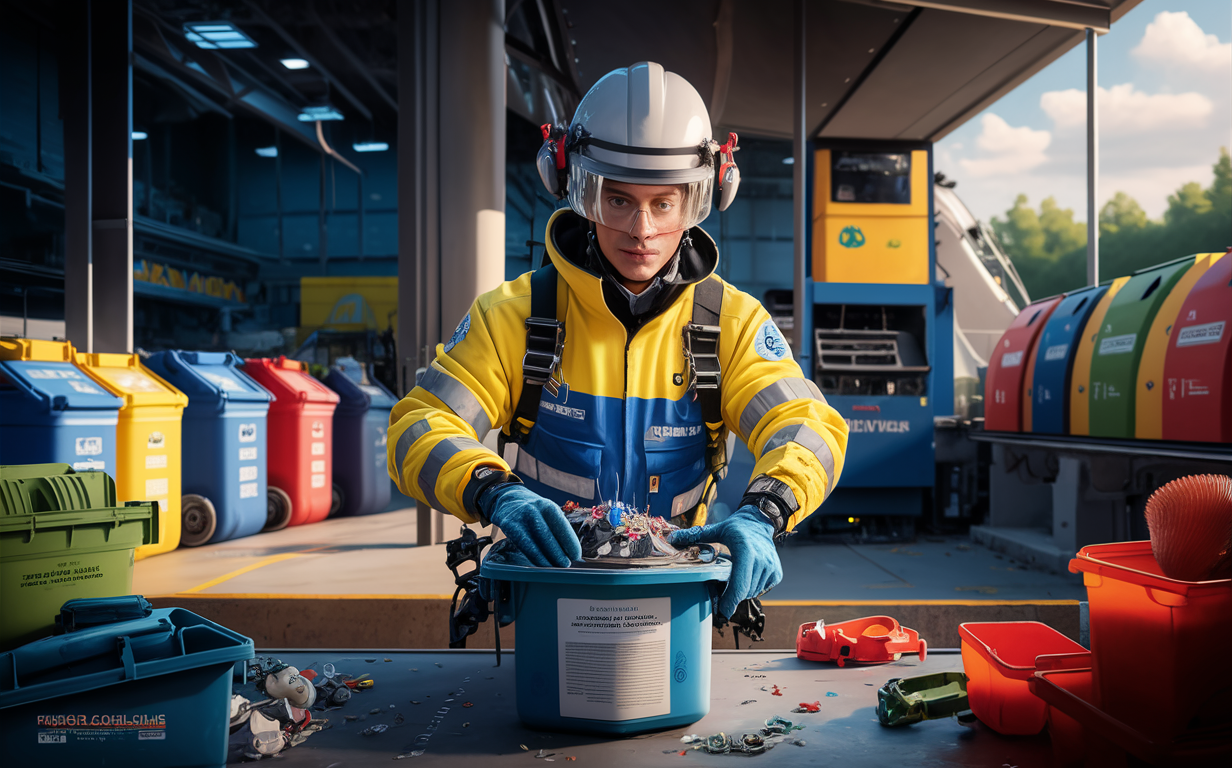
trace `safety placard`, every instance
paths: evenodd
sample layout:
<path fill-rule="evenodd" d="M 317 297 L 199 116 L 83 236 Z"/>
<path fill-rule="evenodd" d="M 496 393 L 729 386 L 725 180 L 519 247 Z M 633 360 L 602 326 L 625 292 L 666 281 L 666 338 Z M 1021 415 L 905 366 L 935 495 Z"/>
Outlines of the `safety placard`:
<path fill-rule="evenodd" d="M 558 660 L 560 716 L 564 717 L 616 721 L 666 715 L 670 713 L 670 638 L 671 602 L 669 597 L 626 600 L 591 600 L 562 598 L 557 600 Z"/>

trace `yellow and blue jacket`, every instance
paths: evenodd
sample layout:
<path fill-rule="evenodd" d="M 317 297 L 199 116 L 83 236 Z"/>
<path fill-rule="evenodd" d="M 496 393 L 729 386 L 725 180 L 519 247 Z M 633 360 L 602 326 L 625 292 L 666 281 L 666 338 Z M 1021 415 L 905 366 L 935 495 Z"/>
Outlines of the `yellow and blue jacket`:
<path fill-rule="evenodd" d="M 712 472 L 706 457 L 708 433 L 699 404 L 688 387 L 690 377 L 681 331 L 692 319 L 694 285 L 713 274 L 719 256 L 712 240 L 698 227 L 690 231 L 692 259 L 682 265 L 683 291 L 631 335 L 605 302 L 603 280 L 573 239 L 560 236 L 584 223 L 569 210 L 561 210 L 549 220 L 545 240 L 549 256 L 558 271 L 557 314 L 566 327 L 558 395 L 543 390 L 537 422 L 522 445 L 510 443 L 503 458 L 480 442 L 492 428 L 508 425 L 521 396 L 527 320 L 531 310 L 530 272 L 478 298 L 415 388 L 391 410 L 388 458 L 390 475 L 405 494 L 471 524 L 479 517 L 464 489 L 481 466 L 515 473 L 531 490 L 560 504 L 574 500 L 583 506 L 617 500 L 695 524 L 704 524 L 706 493 Z M 802 373 L 766 310 L 752 297 L 724 283 L 719 346 L 723 427 L 739 436 L 757 459 L 753 476 L 765 474 L 788 485 L 800 506 L 787 522 L 787 531 L 820 506 L 841 474 L 848 435 L 846 422 Z"/>

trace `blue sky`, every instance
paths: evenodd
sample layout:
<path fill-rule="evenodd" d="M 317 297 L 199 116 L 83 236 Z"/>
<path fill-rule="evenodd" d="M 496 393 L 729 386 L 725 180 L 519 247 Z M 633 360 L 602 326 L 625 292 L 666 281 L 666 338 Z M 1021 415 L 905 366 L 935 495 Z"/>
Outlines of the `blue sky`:
<path fill-rule="evenodd" d="M 1168 195 L 1185 182 L 1196 181 L 1208 187 L 1220 147 L 1232 145 L 1232 3 L 1227 0 L 1146 0 L 1120 20 L 1098 41 L 1100 101 L 1100 204 L 1121 190 L 1133 196 L 1153 219 L 1162 216 Z M 1077 221 L 1086 219 L 1085 134 L 1086 44 L 1074 49 L 936 144 L 936 168 L 958 182 L 957 192 L 979 219 L 986 220 L 1009 209 L 1018 193 L 1026 193 L 1033 207 L 1050 194 L 1064 207 L 1074 209 Z"/>

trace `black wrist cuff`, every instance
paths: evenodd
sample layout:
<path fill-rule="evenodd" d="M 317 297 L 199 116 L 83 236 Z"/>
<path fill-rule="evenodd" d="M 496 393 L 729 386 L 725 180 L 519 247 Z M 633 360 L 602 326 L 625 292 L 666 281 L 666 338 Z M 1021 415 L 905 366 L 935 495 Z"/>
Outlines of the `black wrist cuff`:
<path fill-rule="evenodd" d="M 463 492 L 463 506 L 466 512 L 479 520 L 484 527 L 489 526 L 491 521 L 481 508 L 482 497 L 489 491 L 498 486 L 517 484 L 522 484 L 522 480 L 514 474 L 487 466 L 480 466 L 474 470 Z"/>
<path fill-rule="evenodd" d="M 786 529 L 790 516 L 798 510 L 799 506 L 790 487 L 780 481 L 765 475 L 760 475 L 751 482 L 741 501 L 741 506 L 750 505 L 757 507 L 769 520 L 774 527 L 774 536 L 777 541 L 786 535 Z"/>

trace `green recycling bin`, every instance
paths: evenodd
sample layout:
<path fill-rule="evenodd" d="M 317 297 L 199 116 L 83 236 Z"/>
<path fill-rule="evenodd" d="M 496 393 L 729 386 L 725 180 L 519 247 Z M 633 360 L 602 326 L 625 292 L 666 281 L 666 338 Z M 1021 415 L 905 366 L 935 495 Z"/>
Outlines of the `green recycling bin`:
<path fill-rule="evenodd" d="M 1135 400 L 1138 368 L 1149 331 L 1159 309 L 1175 285 L 1194 263 L 1193 255 L 1136 272 L 1113 299 L 1099 329 L 1091 364 L 1090 383 L 1090 436 L 1133 439 L 1135 435 Z"/>
<path fill-rule="evenodd" d="M 72 598 L 121 596 L 131 593 L 135 547 L 158 541 L 158 508 L 155 502 L 132 502 L 116 507 L 114 481 L 102 472 L 77 473 L 67 464 L 0 466 L 0 605 L 4 606 L 4 621 L 0 623 L 0 651 L 53 634 L 59 607 Z"/>

